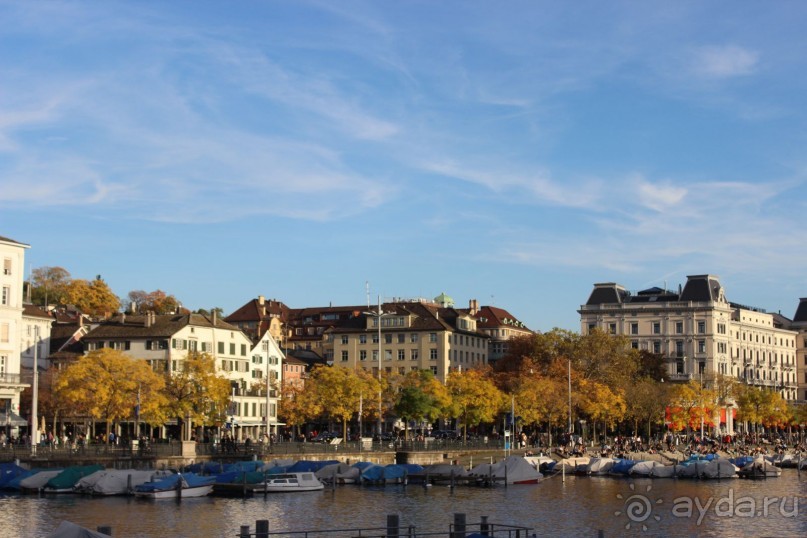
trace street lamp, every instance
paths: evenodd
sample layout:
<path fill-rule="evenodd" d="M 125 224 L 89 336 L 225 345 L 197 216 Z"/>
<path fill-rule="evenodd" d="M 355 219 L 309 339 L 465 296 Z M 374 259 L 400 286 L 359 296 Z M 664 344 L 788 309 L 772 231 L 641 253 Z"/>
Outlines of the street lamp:
<path fill-rule="evenodd" d="M 377 327 L 378 351 L 377 359 L 378 365 L 377 375 L 379 383 L 378 404 L 379 402 L 378 434 L 380 438 L 382 431 L 382 413 L 383 409 L 382 404 L 381 375 L 381 357 L 382 353 L 381 334 L 381 319 L 394 314 L 394 312 L 386 312 L 382 311 L 380 296 L 378 294 L 378 300 L 377 311 L 367 311 L 362 313 L 368 316 L 374 317 Z"/>
<path fill-rule="evenodd" d="M 32 422 L 31 431 L 32 435 L 31 442 L 31 454 L 36 455 L 39 435 L 38 426 L 38 354 L 40 338 L 39 333 L 39 327 L 35 326 L 34 329 L 34 359 L 33 363 L 32 404 Z"/>

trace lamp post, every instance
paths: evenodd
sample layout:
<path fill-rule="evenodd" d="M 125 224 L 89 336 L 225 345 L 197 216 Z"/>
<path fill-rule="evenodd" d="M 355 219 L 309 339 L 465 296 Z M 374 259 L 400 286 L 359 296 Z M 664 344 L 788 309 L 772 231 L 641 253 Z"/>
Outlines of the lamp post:
<path fill-rule="evenodd" d="M 31 454 L 36 456 L 36 452 L 39 438 L 38 423 L 38 352 L 40 339 L 39 334 L 39 327 L 34 327 L 34 359 L 33 363 L 32 404 L 31 447 Z"/>
<path fill-rule="evenodd" d="M 368 311 L 363 314 L 374 317 L 377 327 L 378 351 L 377 361 L 378 365 L 377 376 L 379 383 L 378 403 L 379 405 L 378 432 L 380 438 L 382 431 L 382 414 L 383 408 L 382 401 L 381 378 L 382 345 L 381 340 L 381 318 L 392 315 L 392 312 L 382 312 L 380 296 L 378 294 L 378 300 L 377 311 Z"/>
<path fill-rule="evenodd" d="M 266 437 L 267 443 L 271 443 L 271 433 L 270 429 L 271 425 L 270 420 L 270 365 L 272 357 L 268 354 L 268 342 L 267 345 L 267 362 L 266 366 L 267 370 L 266 379 L 266 400 L 265 404 L 266 408 L 265 412 L 266 414 L 266 421 L 265 425 Z"/>

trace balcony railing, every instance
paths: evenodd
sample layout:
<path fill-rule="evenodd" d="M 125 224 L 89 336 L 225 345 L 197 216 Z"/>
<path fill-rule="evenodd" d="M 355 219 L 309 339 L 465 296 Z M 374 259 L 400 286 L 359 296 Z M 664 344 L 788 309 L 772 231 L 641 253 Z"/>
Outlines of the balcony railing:
<path fill-rule="evenodd" d="M 0 374 L 0 384 L 22 384 L 26 382 L 22 380 L 22 376 L 19 374 L 2 373 L 4 374 Z"/>
<path fill-rule="evenodd" d="M 671 381 L 688 381 L 692 379 L 692 374 L 690 373 L 674 373 L 669 375 L 670 382 Z"/>

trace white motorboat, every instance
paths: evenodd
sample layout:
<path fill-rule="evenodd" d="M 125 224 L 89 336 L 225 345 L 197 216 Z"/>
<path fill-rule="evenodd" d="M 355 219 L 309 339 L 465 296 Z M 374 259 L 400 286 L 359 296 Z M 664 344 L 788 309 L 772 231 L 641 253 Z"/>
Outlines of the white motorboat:
<path fill-rule="evenodd" d="M 262 484 L 257 484 L 253 491 L 257 492 L 277 493 L 284 492 L 299 492 L 323 490 L 325 485 L 317 478 L 313 472 L 302 472 L 298 473 L 289 473 L 274 475 L 267 475 L 266 481 Z"/>
<path fill-rule="evenodd" d="M 672 465 L 665 465 L 661 462 L 648 460 L 649 461 L 641 461 L 632 466 L 628 473 L 629 476 L 636 477 L 667 478 L 671 478 L 675 476 L 675 467 Z"/>

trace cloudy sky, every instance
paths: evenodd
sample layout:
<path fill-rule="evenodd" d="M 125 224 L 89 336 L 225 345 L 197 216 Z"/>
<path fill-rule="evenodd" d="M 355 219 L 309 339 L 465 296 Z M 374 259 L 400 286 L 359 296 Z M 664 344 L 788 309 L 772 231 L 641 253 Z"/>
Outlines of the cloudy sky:
<path fill-rule="evenodd" d="M 464 1 L 0 2 L 0 235 L 30 244 L 27 268 L 59 265 L 78 278 L 103 277 L 121 297 L 135 289 L 172 292 L 190 309 L 220 306 L 228 313 L 261 293 L 294 307 L 364 303 L 371 298 L 452 296 L 461 307 L 471 299 L 505 308 L 534 329 L 579 328 L 578 310 L 596 282 L 619 282 L 634 292 L 652 286 L 678 287 L 691 274 L 718 274 L 730 300 L 792 315 L 807 290 L 807 246 L 800 223 L 807 204 L 807 32 L 807 5 L 800 2 L 487 2 Z"/>

